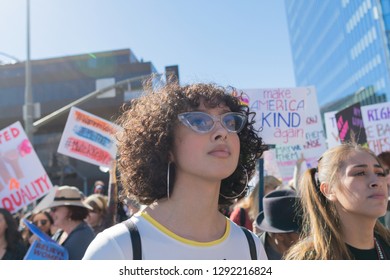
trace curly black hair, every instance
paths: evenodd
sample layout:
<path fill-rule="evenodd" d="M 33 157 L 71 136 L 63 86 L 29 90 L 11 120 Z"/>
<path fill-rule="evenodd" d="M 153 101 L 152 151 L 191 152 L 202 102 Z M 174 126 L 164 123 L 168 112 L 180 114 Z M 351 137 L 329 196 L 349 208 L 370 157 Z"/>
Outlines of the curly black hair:
<path fill-rule="evenodd" d="M 248 177 L 253 176 L 255 169 L 256 159 L 260 158 L 266 147 L 254 126 L 254 112 L 250 112 L 248 107 L 241 102 L 238 92 L 233 86 L 225 88 L 212 83 L 208 84 L 203 83 L 181 86 L 176 83 L 170 83 L 157 89 L 146 88 L 144 94 L 123 107 L 117 122 L 123 129 L 118 136 L 118 161 L 119 179 L 123 186 L 124 196 L 136 198 L 141 204 L 149 204 L 159 199 L 167 197 L 167 168 L 169 161 L 169 153 L 173 148 L 175 128 L 178 124 L 178 114 L 189 111 L 195 111 L 202 102 L 207 108 L 216 108 L 222 104 L 227 106 L 232 112 L 241 112 L 247 116 L 248 120 L 243 129 L 238 134 L 240 142 L 240 150 L 239 163 L 235 171 L 229 177 L 222 180 L 219 201 L 219 205 L 228 205 L 233 203 L 234 199 L 228 197 L 236 197 L 240 198 L 246 195 L 246 191 L 242 192 L 246 187 Z"/>

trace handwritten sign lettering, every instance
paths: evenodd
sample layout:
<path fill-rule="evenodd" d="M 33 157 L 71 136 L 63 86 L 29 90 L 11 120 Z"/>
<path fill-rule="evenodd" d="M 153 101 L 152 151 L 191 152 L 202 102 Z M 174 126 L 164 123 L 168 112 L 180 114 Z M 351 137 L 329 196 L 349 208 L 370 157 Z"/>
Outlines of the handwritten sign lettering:
<path fill-rule="evenodd" d="M 252 111 L 256 112 L 256 124 L 257 128 L 261 129 L 261 135 L 266 144 L 281 144 L 285 145 L 290 144 L 301 144 L 305 142 L 306 112 L 306 106 L 307 88 L 277 88 L 275 89 L 268 89 L 244 90 L 244 91 L 248 97 L 249 106 Z"/>
<path fill-rule="evenodd" d="M 369 148 L 378 154 L 384 151 L 390 151 L 390 101 L 385 103 L 380 103 L 361 107 L 363 120 L 367 137 L 367 141 Z"/>
<path fill-rule="evenodd" d="M 65 155 L 100 166 L 110 167 L 112 162 L 115 158 L 117 149 L 114 135 L 120 128 L 114 124 L 91 114 L 74 107 L 72 107 L 59 145 L 58 152 Z"/>
<path fill-rule="evenodd" d="M 286 185 L 291 179 L 294 173 L 294 168 L 298 160 L 304 156 L 306 167 L 317 166 L 317 160 L 326 149 L 326 144 L 324 131 L 322 125 L 322 121 L 318 104 L 317 99 L 316 91 L 314 87 L 302 87 L 300 88 L 276 89 L 250 90 L 243 92 L 248 93 L 251 106 L 249 107 L 259 116 L 256 120 L 262 129 L 260 134 L 263 138 L 266 144 L 275 144 L 275 148 L 264 153 L 264 168 L 267 174 L 275 176 L 282 179 Z"/>
<path fill-rule="evenodd" d="M 0 131 L 0 137 L 1 141 L 0 146 L 0 208 L 5 208 L 12 213 L 16 212 L 20 209 L 34 202 L 49 192 L 52 187 L 52 184 L 24 131 L 20 123 L 16 122 L 10 126 Z"/>

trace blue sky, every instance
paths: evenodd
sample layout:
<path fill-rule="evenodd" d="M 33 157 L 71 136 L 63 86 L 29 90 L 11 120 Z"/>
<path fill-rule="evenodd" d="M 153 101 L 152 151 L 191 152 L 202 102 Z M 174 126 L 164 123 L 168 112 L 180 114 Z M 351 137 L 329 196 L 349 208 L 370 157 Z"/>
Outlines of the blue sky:
<path fill-rule="evenodd" d="M 283 0 L 124 0 L 30 0 L 31 59 L 38 59 L 128 48 L 132 50 L 139 59 L 152 62 L 159 72 L 163 72 L 165 66 L 179 64 L 181 83 L 204 82 L 215 82 L 224 86 L 230 85 L 241 89 L 283 87 L 294 87 L 295 83 Z M 0 0 L 0 53 L 6 53 L 22 60 L 26 60 L 26 0 Z"/>

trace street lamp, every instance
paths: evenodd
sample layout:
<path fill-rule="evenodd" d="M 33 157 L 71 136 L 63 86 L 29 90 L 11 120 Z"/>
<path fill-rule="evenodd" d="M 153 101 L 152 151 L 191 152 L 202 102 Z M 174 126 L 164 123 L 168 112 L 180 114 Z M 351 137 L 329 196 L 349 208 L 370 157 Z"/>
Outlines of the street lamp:
<path fill-rule="evenodd" d="M 30 50 L 30 5 L 29 0 L 26 0 L 27 8 L 27 21 L 26 25 L 27 29 L 27 56 L 25 64 L 25 102 L 23 110 L 23 116 L 26 134 L 31 143 L 33 140 L 33 121 L 34 107 L 32 95 L 31 78 Z"/>

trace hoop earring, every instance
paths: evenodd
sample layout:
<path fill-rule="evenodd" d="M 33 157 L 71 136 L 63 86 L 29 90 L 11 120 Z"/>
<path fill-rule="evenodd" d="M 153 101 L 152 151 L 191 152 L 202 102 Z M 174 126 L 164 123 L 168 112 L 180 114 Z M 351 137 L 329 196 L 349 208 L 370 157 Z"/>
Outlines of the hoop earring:
<path fill-rule="evenodd" d="M 241 196 L 244 192 L 248 190 L 248 181 L 249 183 L 248 173 L 246 169 L 242 166 L 242 163 L 241 165 L 242 167 L 245 172 L 246 176 L 246 183 L 244 188 L 243 189 L 238 195 L 230 197 L 224 195 L 220 193 L 219 195 L 226 199 L 234 199 Z"/>
<path fill-rule="evenodd" d="M 172 162 L 170 162 L 168 163 L 167 172 L 167 197 L 169 200 L 170 196 L 170 167 Z"/>

